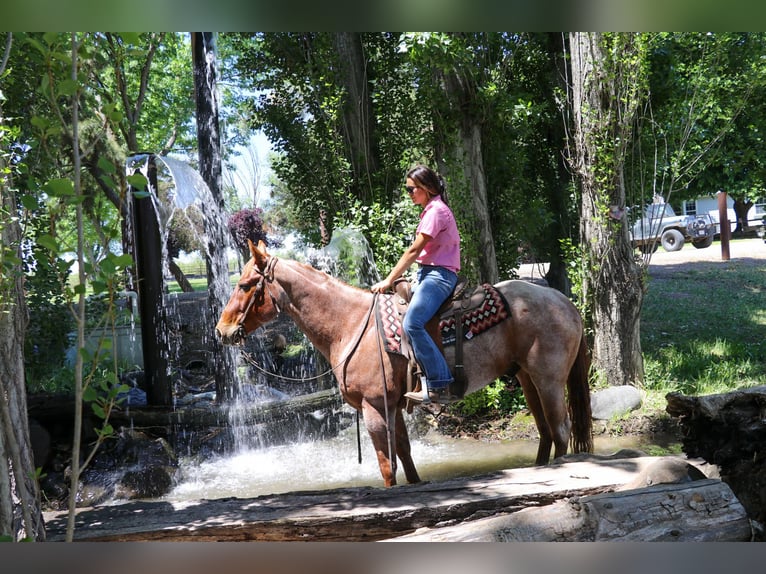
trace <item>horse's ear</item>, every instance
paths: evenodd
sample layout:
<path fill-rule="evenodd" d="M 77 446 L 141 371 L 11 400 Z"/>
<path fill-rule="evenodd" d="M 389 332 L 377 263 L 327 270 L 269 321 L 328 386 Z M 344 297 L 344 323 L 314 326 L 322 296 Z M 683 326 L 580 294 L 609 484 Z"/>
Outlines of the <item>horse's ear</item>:
<path fill-rule="evenodd" d="M 257 246 L 248 238 L 248 245 L 250 250 L 251 256 L 255 259 L 256 263 L 260 265 L 268 256 L 265 243 L 260 239 Z"/>

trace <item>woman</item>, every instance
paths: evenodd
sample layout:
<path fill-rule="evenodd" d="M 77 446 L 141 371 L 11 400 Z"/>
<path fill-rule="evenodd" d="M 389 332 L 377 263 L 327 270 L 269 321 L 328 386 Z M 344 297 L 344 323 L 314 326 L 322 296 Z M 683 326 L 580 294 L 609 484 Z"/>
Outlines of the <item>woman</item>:
<path fill-rule="evenodd" d="M 406 175 L 406 189 L 414 203 L 423 207 L 415 239 L 385 279 L 372 286 L 371 290 L 376 294 L 391 289 L 394 283 L 415 261 L 420 265 L 417 274 L 418 280 L 403 325 L 423 374 L 421 378 L 422 393 L 405 393 L 406 397 L 414 401 L 424 403 L 436 402 L 444 404 L 457 400 L 449 395 L 449 385 L 454 379 L 441 351 L 425 328 L 426 323 L 433 317 L 455 288 L 460 267 L 460 238 L 454 216 L 446 201 L 444 179 L 433 170 L 424 166 L 416 166 Z"/>

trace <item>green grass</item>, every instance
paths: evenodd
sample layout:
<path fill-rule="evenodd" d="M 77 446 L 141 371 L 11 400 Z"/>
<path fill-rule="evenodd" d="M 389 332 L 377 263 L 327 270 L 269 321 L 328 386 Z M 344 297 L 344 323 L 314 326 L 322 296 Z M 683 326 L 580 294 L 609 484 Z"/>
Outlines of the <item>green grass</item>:
<path fill-rule="evenodd" d="M 656 277 L 650 276 L 641 314 L 641 341 L 644 360 L 646 390 L 664 393 L 676 391 L 692 395 L 725 392 L 738 388 L 766 384 L 766 270 L 766 262 L 753 264 L 742 261 L 691 262 L 686 269 Z"/>
<path fill-rule="evenodd" d="M 189 261 L 183 262 L 178 262 L 178 265 L 184 273 L 195 291 L 203 291 L 207 289 L 206 266 L 204 259 L 199 256 Z M 234 286 L 239 277 L 239 263 L 235 258 L 228 261 L 229 271 L 234 274 L 230 278 L 232 287 Z M 166 280 L 169 293 L 177 293 L 181 292 L 179 285 L 172 278 Z"/>

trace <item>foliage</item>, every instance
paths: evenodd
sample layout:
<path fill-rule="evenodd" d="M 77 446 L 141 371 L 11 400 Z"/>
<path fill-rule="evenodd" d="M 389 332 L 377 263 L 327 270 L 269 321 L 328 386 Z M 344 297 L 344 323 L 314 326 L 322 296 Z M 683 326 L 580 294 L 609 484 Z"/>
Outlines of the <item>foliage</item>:
<path fill-rule="evenodd" d="M 408 197 L 403 196 L 389 207 L 384 206 L 376 202 L 370 205 L 364 205 L 358 201 L 348 211 L 351 216 L 350 220 L 344 222 L 342 214 L 338 214 L 336 218 L 340 225 L 347 226 L 361 230 L 373 248 L 376 268 L 383 274 L 395 265 L 403 252 L 410 244 L 417 220 L 417 208 Z"/>
<path fill-rule="evenodd" d="M 677 205 L 683 200 L 714 193 L 723 189 L 742 199 L 757 197 L 764 189 L 761 161 L 763 122 L 760 112 L 765 77 L 762 62 L 765 47 L 763 33 L 661 33 L 650 36 L 650 101 L 638 124 L 640 133 L 629 170 L 630 205 L 640 205 L 649 201 L 654 192 Z"/>
<path fill-rule="evenodd" d="M 476 392 L 468 395 L 455 405 L 463 415 L 468 416 L 485 413 L 489 411 L 497 411 L 502 414 L 512 414 L 525 408 L 526 403 L 520 386 L 515 379 L 508 380 L 500 378 Z"/>
<path fill-rule="evenodd" d="M 268 245 L 268 241 L 267 236 L 263 229 L 263 222 L 262 218 L 263 210 L 257 207 L 252 209 L 248 208 L 240 210 L 231 215 L 228 222 L 228 228 L 244 260 L 248 260 L 250 256 L 248 244 L 248 240 L 252 241 L 256 246 L 261 239 Z"/>

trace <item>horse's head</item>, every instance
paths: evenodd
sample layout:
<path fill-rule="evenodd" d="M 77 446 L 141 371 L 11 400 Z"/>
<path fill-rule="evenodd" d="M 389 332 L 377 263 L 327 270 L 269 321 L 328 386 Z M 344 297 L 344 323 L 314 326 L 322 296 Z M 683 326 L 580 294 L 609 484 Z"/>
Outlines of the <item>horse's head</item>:
<path fill-rule="evenodd" d="M 224 344 L 235 345 L 242 345 L 247 335 L 262 325 L 267 323 L 275 318 L 279 312 L 276 300 L 268 285 L 274 281 L 273 269 L 277 259 L 268 254 L 262 241 L 256 246 L 248 239 L 250 251 L 252 256 L 244 268 L 241 276 L 216 326 L 216 332 Z"/>

